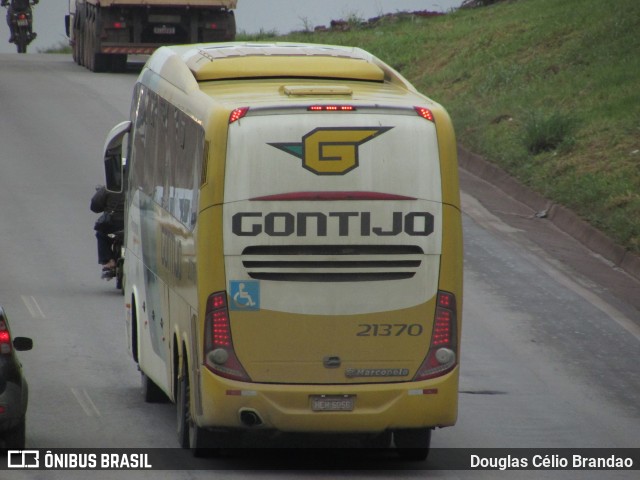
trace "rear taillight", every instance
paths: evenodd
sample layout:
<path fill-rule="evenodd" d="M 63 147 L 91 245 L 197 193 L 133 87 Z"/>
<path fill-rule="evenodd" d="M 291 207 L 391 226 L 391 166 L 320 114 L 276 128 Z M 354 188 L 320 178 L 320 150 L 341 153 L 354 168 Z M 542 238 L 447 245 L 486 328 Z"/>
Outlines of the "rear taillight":
<path fill-rule="evenodd" d="M 231 124 L 239 120 L 244 117 L 247 113 L 249 109 L 249 107 L 240 107 L 242 108 L 237 108 L 233 110 L 230 114 L 229 119 L 229 124 Z"/>
<path fill-rule="evenodd" d="M 122 21 L 116 21 L 112 23 L 112 28 L 117 29 L 126 29 L 127 27 L 127 26 L 126 22 Z"/>
<path fill-rule="evenodd" d="M 11 337 L 10 333 L 4 320 L 0 320 L 0 354 L 10 354 L 12 350 L 12 346 Z"/>
<path fill-rule="evenodd" d="M 318 112 L 318 111 L 341 112 L 351 111 L 355 111 L 357 107 L 350 105 L 312 105 L 307 108 L 308 111 Z"/>
<path fill-rule="evenodd" d="M 205 319 L 204 359 L 206 367 L 216 374 L 226 378 L 243 381 L 250 381 L 249 377 L 242 366 L 234 351 L 226 296 L 226 292 L 217 292 L 208 297 Z"/>
<path fill-rule="evenodd" d="M 448 292 L 438 291 L 437 296 L 435 315 L 430 347 L 427 355 L 425 359 L 414 378 L 415 381 L 423 380 L 436 377 L 444 374 L 452 370 L 457 365 L 457 313 L 456 300 L 453 294 Z"/>
<path fill-rule="evenodd" d="M 428 109 L 423 107 L 416 106 L 414 109 L 418 115 L 427 120 L 435 123 L 435 119 L 431 110 Z"/>

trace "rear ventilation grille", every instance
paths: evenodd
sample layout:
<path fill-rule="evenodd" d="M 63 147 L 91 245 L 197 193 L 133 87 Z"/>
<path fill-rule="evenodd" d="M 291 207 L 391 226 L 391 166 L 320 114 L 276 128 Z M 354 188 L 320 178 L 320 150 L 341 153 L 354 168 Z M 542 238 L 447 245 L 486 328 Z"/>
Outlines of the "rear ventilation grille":
<path fill-rule="evenodd" d="M 382 246 L 376 245 L 311 245 L 309 246 L 257 246 L 245 248 L 242 254 L 243 265 L 250 277 L 257 280 L 312 282 L 354 282 L 408 279 L 414 276 L 422 261 L 423 250 L 417 246 L 393 245 Z"/>

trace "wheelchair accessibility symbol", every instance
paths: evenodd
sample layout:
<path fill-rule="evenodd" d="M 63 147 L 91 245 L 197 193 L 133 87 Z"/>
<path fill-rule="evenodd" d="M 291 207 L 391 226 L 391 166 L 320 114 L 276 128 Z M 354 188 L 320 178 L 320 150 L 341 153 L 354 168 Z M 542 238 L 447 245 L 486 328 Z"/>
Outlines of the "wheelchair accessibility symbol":
<path fill-rule="evenodd" d="M 260 309 L 260 285 L 258 281 L 252 281 L 242 280 L 240 281 L 230 281 L 230 310 L 236 310 L 255 311 Z"/>

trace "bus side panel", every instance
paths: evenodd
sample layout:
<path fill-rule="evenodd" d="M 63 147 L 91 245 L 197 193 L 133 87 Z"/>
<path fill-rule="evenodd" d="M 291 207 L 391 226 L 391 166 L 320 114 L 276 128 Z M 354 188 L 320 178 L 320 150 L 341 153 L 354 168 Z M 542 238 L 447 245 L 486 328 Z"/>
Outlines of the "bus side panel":
<path fill-rule="evenodd" d="M 463 308 L 463 242 L 461 216 L 461 210 L 450 205 L 443 205 L 443 247 L 441 261 L 439 285 L 440 290 L 446 291 L 454 294 L 456 298 L 457 316 L 457 331 L 458 357 L 460 354 L 460 340 L 462 324 Z"/>
<path fill-rule="evenodd" d="M 159 387 L 171 396 L 171 358 L 169 349 L 171 328 L 171 320 L 169 308 L 169 289 L 166 283 L 158 273 L 159 266 L 162 261 L 162 241 L 161 224 L 158 220 L 163 215 L 149 198 L 142 194 L 136 197 L 141 201 L 138 207 L 140 222 L 140 242 L 144 259 L 138 269 L 139 275 L 131 278 L 133 287 L 143 294 L 136 299 L 137 315 L 138 352 L 140 369 Z"/>

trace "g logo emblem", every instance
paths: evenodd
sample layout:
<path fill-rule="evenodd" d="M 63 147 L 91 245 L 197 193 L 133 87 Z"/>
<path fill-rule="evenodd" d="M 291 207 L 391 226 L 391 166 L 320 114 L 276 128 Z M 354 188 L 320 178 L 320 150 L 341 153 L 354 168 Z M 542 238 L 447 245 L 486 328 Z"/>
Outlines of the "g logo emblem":
<path fill-rule="evenodd" d="M 394 127 L 337 128 L 318 128 L 306 134 L 302 139 L 302 143 L 270 143 L 269 145 L 302 159 L 302 167 L 318 175 L 343 175 L 357 167 L 359 162 L 359 146 L 389 130 Z"/>

